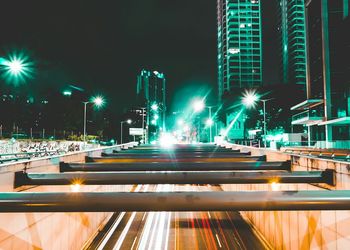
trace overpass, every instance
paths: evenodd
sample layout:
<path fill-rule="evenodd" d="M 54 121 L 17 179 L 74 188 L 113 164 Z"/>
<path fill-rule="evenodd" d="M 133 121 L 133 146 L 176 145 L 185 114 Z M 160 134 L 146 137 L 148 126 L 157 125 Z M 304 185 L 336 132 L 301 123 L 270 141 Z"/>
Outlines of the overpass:
<path fill-rule="evenodd" d="M 316 220 L 316 230 L 328 230 L 320 225 L 318 219 L 332 220 L 337 224 L 343 220 L 336 217 L 324 219 L 324 213 L 348 215 L 350 208 L 350 192 L 345 188 L 339 188 L 348 180 L 339 179 L 340 171 L 347 167 L 346 163 L 326 160 L 327 168 L 321 161 L 318 166 L 313 165 L 299 166 L 301 160 L 282 153 L 233 145 L 226 143 L 220 146 L 203 144 L 195 145 L 178 145 L 170 149 L 164 149 L 152 146 L 123 145 L 123 148 L 134 147 L 127 150 L 113 147 L 82 153 L 78 156 L 73 154 L 54 159 L 50 158 L 44 159 L 41 166 L 36 167 L 34 163 L 17 163 L 7 165 L 7 174 L 11 173 L 12 190 L 0 190 L 0 218 L 32 218 L 32 225 L 42 225 L 40 218 L 52 217 L 51 222 L 63 217 L 67 222 L 54 227 L 53 231 L 72 233 L 65 244 L 62 236 L 55 236 L 47 232 L 41 236 L 34 237 L 30 226 L 7 237 L 0 233 L 0 246 L 6 246 L 11 238 L 11 242 L 20 242 L 18 235 L 23 233 L 31 236 L 26 245 L 39 245 L 34 241 L 40 238 L 40 248 L 58 248 L 123 249 L 140 248 L 163 249 L 167 248 L 186 249 L 190 246 L 200 248 L 260 248 L 273 248 L 300 249 L 306 246 L 310 248 L 315 240 L 310 232 Z M 339 246 L 348 242 L 348 236 L 339 237 L 345 229 L 337 227 L 337 240 L 321 243 L 320 247 L 335 244 Z M 292 237 L 308 236 L 308 241 L 303 240 L 296 242 Z M 74 237 L 79 231 L 84 233 L 84 238 L 80 241 Z M 0 222 L 2 232 L 7 230 L 6 225 Z M 46 239 L 51 240 L 48 246 L 44 243 Z M 288 222 L 280 224 L 285 216 Z M 297 223 L 290 219 L 296 215 Z M 72 224 L 69 217 L 74 218 L 76 222 Z M 51 243 L 56 238 L 58 244 Z M 307 231 L 299 230 L 306 227 Z"/>

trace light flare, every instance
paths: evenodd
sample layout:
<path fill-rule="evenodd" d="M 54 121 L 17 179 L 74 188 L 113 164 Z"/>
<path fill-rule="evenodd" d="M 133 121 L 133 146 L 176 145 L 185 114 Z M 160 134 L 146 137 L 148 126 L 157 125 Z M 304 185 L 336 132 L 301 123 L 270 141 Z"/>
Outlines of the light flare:
<path fill-rule="evenodd" d="M 22 52 L 20 53 L 13 53 L 8 56 L 8 59 L 4 58 L 0 58 L 0 70 L 1 78 L 3 78 L 7 84 L 19 85 L 29 79 L 33 78 L 34 71 L 33 67 L 34 63 L 30 61 L 28 56 Z"/>

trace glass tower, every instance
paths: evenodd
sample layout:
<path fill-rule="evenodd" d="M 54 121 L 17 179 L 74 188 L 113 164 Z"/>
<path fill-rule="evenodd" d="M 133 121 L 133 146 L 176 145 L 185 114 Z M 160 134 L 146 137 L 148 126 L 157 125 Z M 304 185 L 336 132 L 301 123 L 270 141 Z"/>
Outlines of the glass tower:
<path fill-rule="evenodd" d="M 278 31 L 281 45 L 280 48 L 280 70 L 281 82 L 284 83 L 297 84 L 306 85 L 306 38 L 305 13 L 304 0 L 277 0 L 278 5 Z"/>
<path fill-rule="evenodd" d="M 350 29 L 349 6 L 349 0 L 308 0 L 306 3 L 307 31 L 308 56 L 307 79 L 307 100 L 292 107 L 292 110 L 304 110 L 303 112 L 296 115 L 296 119 L 292 119 L 292 124 L 303 124 L 308 126 L 309 134 L 309 140 L 316 140 L 323 144 L 317 145 L 324 147 L 344 147 L 349 148 L 350 142 L 350 64 L 348 58 L 350 51 L 350 40 L 347 34 Z"/>
<path fill-rule="evenodd" d="M 262 82 L 262 56 L 261 29 L 260 0 L 217 0 L 218 34 L 218 92 L 220 101 L 224 92 L 236 89 L 260 86 Z"/>

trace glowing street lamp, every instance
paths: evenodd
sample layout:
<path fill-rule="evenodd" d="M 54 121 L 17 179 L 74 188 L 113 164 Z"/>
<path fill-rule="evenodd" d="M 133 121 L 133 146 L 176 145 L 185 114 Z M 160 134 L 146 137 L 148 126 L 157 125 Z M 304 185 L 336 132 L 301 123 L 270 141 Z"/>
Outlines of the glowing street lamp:
<path fill-rule="evenodd" d="M 193 107 L 195 112 L 201 112 L 205 107 L 204 101 L 202 100 L 195 100 L 193 103 Z"/>
<path fill-rule="evenodd" d="M 120 122 L 121 126 L 121 145 L 123 142 L 123 125 L 124 123 L 131 124 L 132 122 L 132 120 L 130 119 L 125 120 L 127 121 L 122 121 Z"/>
<path fill-rule="evenodd" d="M 209 118 L 206 120 L 206 125 L 210 127 L 212 126 L 214 122 L 213 119 Z"/>
<path fill-rule="evenodd" d="M 7 62 L 7 67 L 9 71 L 11 74 L 16 76 L 24 72 L 23 71 L 24 66 L 21 60 L 14 59 L 14 60 Z"/>
<path fill-rule="evenodd" d="M 104 104 L 104 100 L 101 96 L 97 96 L 92 98 L 92 102 L 98 107 L 100 107 Z"/>
<path fill-rule="evenodd" d="M 85 147 L 86 139 L 86 129 L 87 111 L 87 104 L 91 103 L 95 105 L 96 107 L 100 107 L 103 106 L 104 102 L 104 100 L 101 96 L 91 97 L 91 101 L 87 101 L 83 102 L 84 106 L 84 120 L 83 137 L 84 145 Z"/>
<path fill-rule="evenodd" d="M 17 84 L 25 81 L 25 78 L 31 77 L 33 72 L 33 62 L 29 62 L 29 57 L 22 53 L 18 54 L 12 54 L 8 56 L 8 59 L 0 57 L 0 68 L 2 72 L 1 77 L 5 79 L 6 82 Z"/>
<path fill-rule="evenodd" d="M 242 103 L 247 107 L 253 107 L 257 104 L 256 103 L 259 99 L 259 98 L 255 93 L 254 91 L 249 91 L 245 92 L 242 99 Z"/>
<path fill-rule="evenodd" d="M 266 140 L 267 134 L 266 115 L 266 102 L 271 100 L 275 98 L 265 99 L 259 99 L 259 96 L 254 93 L 256 92 L 253 91 L 251 92 L 245 92 L 242 99 L 243 104 L 247 107 L 253 107 L 257 104 L 255 103 L 259 101 L 263 102 L 263 114 L 264 132 L 264 147 L 266 148 L 267 145 Z"/>
<path fill-rule="evenodd" d="M 158 109 L 158 105 L 155 103 L 151 105 L 151 109 L 155 111 L 159 110 Z"/>
<path fill-rule="evenodd" d="M 177 124 L 180 126 L 184 125 L 184 120 L 181 118 L 180 118 L 177 120 Z"/>

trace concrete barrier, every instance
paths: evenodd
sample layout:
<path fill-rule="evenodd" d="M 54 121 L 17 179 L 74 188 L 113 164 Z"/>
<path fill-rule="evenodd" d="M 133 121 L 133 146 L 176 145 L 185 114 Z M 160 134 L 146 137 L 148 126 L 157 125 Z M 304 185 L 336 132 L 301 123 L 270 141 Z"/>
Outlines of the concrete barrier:
<path fill-rule="evenodd" d="M 85 243 L 89 241 L 108 220 L 113 213 L 24 213 L 18 214 L 10 213 L 0 214 L 0 249 L 81 249 Z M 131 147 L 136 143 L 128 143 L 126 144 L 113 146 L 71 153 L 59 156 L 39 158 L 20 162 L 10 163 L 0 165 L 0 192 L 11 192 L 15 191 L 22 192 L 62 192 L 77 191 L 75 186 L 33 186 L 14 189 L 14 174 L 16 171 L 39 172 L 59 172 L 59 161 L 74 162 L 83 162 L 86 156 L 99 156 L 101 152 L 110 153 L 116 149 Z M 130 191 L 133 185 L 119 186 L 95 186 L 80 186 L 80 192 L 91 191 Z"/>
<path fill-rule="evenodd" d="M 288 212 L 276 211 L 266 212 L 241 212 L 244 217 L 261 233 L 274 249 L 349 249 L 350 243 L 350 211 L 294 211 Z M 253 155 L 259 155 L 266 154 L 268 161 L 278 160 L 278 161 L 291 159 L 292 163 L 292 169 L 306 171 L 330 169 L 335 169 L 337 182 L 335 187 L 322 184 L 280 184 L 276 183 L 268 184 L 228 184 L 222 185 L 223 190 L 228 191 L 259 191 L 268 190 L 272 191 L 279 190 L 320 190 L 324 189 L 345 190 L 350 190 L 350 177 L 349 173 L 350 167 L 350 162 L 338 161 L 323 159 L 317 159 L 313 157 L 289 155 L 279 151 L 237 145 L 226 143 L 221 144 L 227 148 L 240 149 L 244 152 L 251 151 Z"/>

